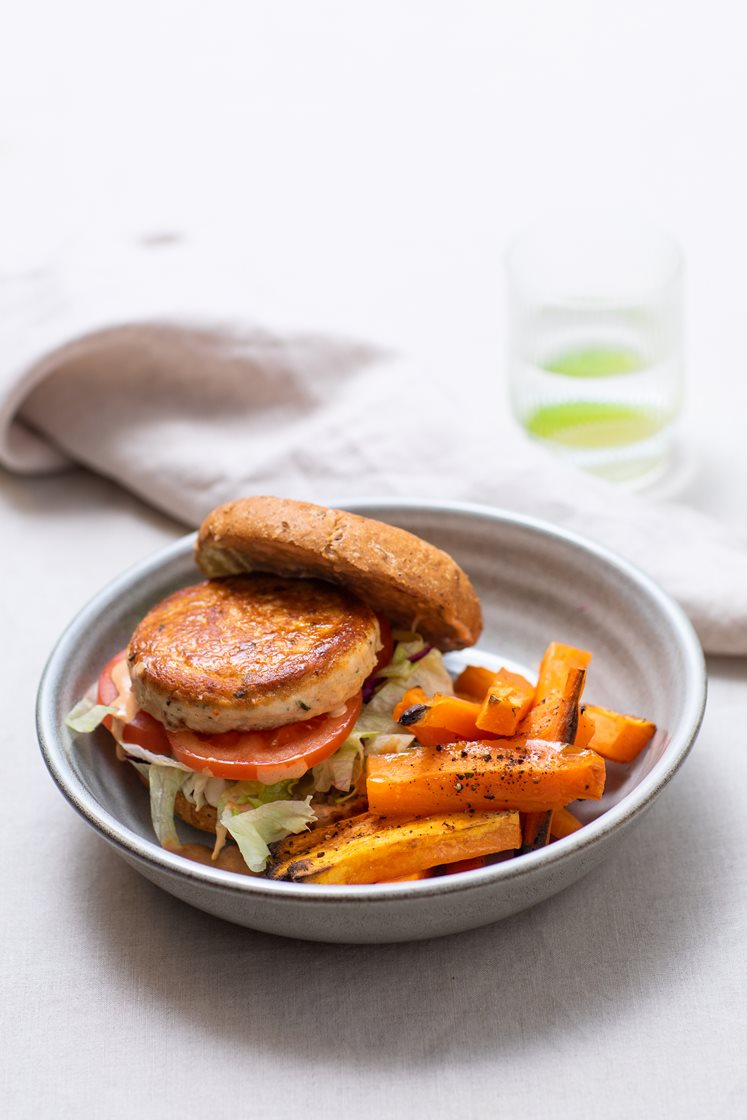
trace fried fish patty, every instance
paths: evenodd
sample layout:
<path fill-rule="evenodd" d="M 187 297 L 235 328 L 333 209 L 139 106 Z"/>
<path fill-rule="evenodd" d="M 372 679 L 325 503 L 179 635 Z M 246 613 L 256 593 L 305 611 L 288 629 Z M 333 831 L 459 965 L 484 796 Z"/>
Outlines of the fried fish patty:
<path fill-rule="evenodd" d="M 184 728 L 207 733 L 272 728 L 334 710 L 355 694 L 374 667 L 381 637 L 375 614 L 348 591 L 321 581 L 292 579 L 266 574 L 253 574 L 206 581 L 178 591 L 154 607 L 142 620 L 132 636 L 127 655 L 134 693 L 140 707 L 172 729 Z"/>

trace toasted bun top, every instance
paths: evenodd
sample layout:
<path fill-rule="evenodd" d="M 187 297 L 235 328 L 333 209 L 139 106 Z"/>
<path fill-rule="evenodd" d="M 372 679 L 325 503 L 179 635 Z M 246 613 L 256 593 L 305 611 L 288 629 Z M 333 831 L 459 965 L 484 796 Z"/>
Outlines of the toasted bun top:
<path fill-rule="evenodd" d="M 473 645 L 482 631 L 481 606 L 467 575 L 448 554 L 404 530 L 356 514 L 298 501 L 259 496 L 240 499 L 217 508 L 206 517 L 197 536 L 196 561 L 203 572 L 211 578 L 251 571 L 266 571 L 292 577 L 324 579 L 345 586 L 376 610 L 384 613 L 396 627 L 417 630 L 426 640 L 444 651 Z"/>

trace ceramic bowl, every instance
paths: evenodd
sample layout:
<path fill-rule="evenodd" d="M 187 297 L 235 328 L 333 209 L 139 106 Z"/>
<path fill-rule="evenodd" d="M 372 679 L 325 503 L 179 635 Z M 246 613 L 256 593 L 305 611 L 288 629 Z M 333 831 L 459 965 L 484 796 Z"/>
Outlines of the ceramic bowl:
<path fill-rule="evenodd" d="M 631 766 L 609 764 L 607 788 L 601 803 L 584 803 L 585 828 L 539 851 L 474 871 L 408 883 L 355 886 L 302 885 L 251 878 L 194 863 L 161 849 L 153 835 L 145 792 L 133 769 L 117 762 L 106 730 L 75 737 L 64 725 L 65 715 L 96 678 L 105 662 L 125 644 L 141 615 L 168 593 L 200 578 L 192 558 L 193 536 L 182 539 L 126 572 L 95 597 L 67 628 L 50 657 L 38 693 L 38 734 L 46 763 L 61 792 L 100 836 L 145 877 L 187 903 L 240 925 L 290 937 L 333 942 L 391 942 L 444 935 L 494 922 L 549 897 L 580 878 L 619 845 L 685 759 L 698 730 L 706 698 L 703 654 L 690 624 L 679 607 L 643 574 L 602 547 L 538 521 L 478 506 L 385 500 L 347 503 L 348 508 L 407 529 L 448 551 L 471 576 L 484 608 L 485 628 L 478 646 L 468 654 L 450 655 L 451 664 L 507 662 L 535 672 L 545 645 L 554 639 L 594 651 L 585 695 L 588 701 L 652 718 L 659 727 L 654 741 Z"/>

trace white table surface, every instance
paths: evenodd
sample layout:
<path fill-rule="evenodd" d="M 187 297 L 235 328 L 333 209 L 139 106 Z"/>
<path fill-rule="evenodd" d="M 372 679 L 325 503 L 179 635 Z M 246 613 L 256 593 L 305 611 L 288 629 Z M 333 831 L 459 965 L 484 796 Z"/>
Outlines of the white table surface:
<path fill-rule="evenodd" d="M 130 4 L 118 10 L 74 0 L 25 4 L 0 42 L 0 96 L 15 109 L 0 122 L 4 247 L 0 275 L 77 239 L 128 240 L 168 231 L 209 241 L 244 274 L 250 316 L 331 327 L 411 348 L 500 409 L 504 329 L 500 256 L 508 238 L 535 214 L 558 203 L 602 198 L 640 208 L 678 233 L 687 255 L 689 392 L 682 437 L 688 469 L 678 483 L 681 499 L 743 527 L 746 482 L 743 261 L 747 260 L 744 19 L 731 3 L 440 3 Z M 734 1117 L 747 1110 L 746 842 L 745 661 L 711 660 L 709 705 L 699 742 L 681 773 L 613 859 L 564 894 L 501 924 L 441 941 L 389 947 L 336 947 L 283 941 L 218 922 L 163 894 L 120 861 L 69 809 L 48 778 L 35 745 L 32 704 L 44 660 L 60 629 L 102 583 L 182 530 L 109 483 L 80 471 L 44 480 L 0 476 L 0 622 L 7 793 L 3 815 L 0 1101 L 10 1117 L 182 1117 L 186 1115 L 329 1116 Z"/>

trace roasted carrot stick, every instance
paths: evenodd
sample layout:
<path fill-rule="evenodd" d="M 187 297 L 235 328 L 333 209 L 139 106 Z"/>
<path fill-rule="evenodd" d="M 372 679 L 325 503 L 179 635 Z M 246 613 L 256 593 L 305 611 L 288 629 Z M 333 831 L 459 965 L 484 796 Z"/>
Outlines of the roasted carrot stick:
<path fill-rule="evenodd" d="M 454 683 L 454 687 L 456 694 L 475 701 L 483 702 L 490 686 L 494 683 L 496 674 L 493 670 L 480 666 L 469 665 L 459 674 Z"/>
<path fill-rule="evenodd" d="M 588 747 L 609 760 L 625 763 L 631 763 L 651 740 L 656 731 L 656 724 L 639 718 L 592 705 L 583 705 L 580 711 L 576 744 Z"/>
<path fill-rule="evenodd" d="M 585 681 L 585 671 L 591 659 L 591 653 L 553 641 L 547 648 L 541 662 L 534 704 L 519 727 L 518 734 L 533 738 L 573 742 L 577 729 L 573 721 L 573 708 L 578 708 Z M 580 679 L 577 674 L 580 669 L 584 674 Z"/>
<path fill-rule="evenodd" d="M 502 668 L 496 675 L 485 696 L 476 721 L 478 728 L 500 736 L 512 736 L 516 731 L 520 722 L 527 714 L 534 700 L 535 694 L 535 687 L 522 676 Z"/>
<path fill-rule="evenodd" d="M 440 747 L 417 747 L 400 754 L 372 756 L 367 759 L 367 791 L 370 810 L 381 815 L 427 814 L 478 810 L 519 809 L 523 811 L 545 811 L 562 807 L 579 798 L 599 799 L 603 791 L 605 775 L 604 761 L 593 752 L 572 747 L 559 748 L 535 742 L 521 746 L 502 740 L 462 742 Z"/>
<path fill-rule="evenodd" d="M 431 746 L 453 742 L 459 739 L 475 739 L 483 734 L 478 727 L 476 721 L 481 708 L 477 702 L 440 694 L 428 698 L 420 687 L 408 691 L 393 710 L 393 717 L 407 730 L 412 732 L 421 744 Z"/>
<path fill-rule="evenodd" d="M 583 827 L 582 822 L 566 808 L 553 811 L 550 831 L 553 839 L 561 839 L 569 835 Z"/>
<path fill-rule="evenodd" d="M 518 812 L 492 812 L 478 813 L 462 812 L 385 820 L 372 813 L 366 813 L 308 833 L 289 837 L 275 845 L 272 859 L 267 870 L 268 877 L 299 882 L 334 883 L 370 883 L 407 876 L 440 864 L 517 848 L 521 840 Z"/>

